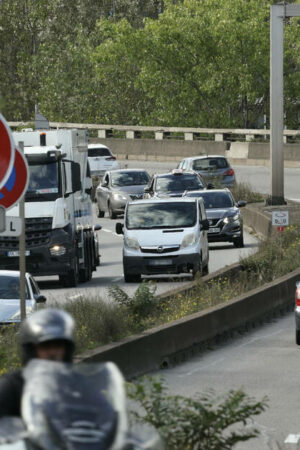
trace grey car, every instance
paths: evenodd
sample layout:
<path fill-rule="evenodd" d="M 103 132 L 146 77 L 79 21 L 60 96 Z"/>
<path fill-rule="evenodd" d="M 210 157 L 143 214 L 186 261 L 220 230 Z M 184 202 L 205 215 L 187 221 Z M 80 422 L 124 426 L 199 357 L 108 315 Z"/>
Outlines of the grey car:
<path fill-rule="evenodd" d="M 142 199 L 145 186 L 148 184 L 150 177 L 147 171 L 140 169 L 121 169 L 119 170 L 107 171 L 104 176 L 101 182 L 96 189 L 96 196 L 98 208 L 98 217 L 104 217 L 106 211 L 108 213 L 110 218 L 115 219 L 119 214 L 123 214 L 126 205 L 128 201 Z"/>
<path fill-rule="evenodd" d="M 224 156 L 220 155 L 208 155 L 206 156 L 201 156 L 189 157 L 184 159 L 179 162 L 178 168 L 184 171 L 188 171 L 193 170 L 200 174 L 207 183 L 211 182 L 217 187 L 233 187 L 236 183 L 235 174 L 233 169 L 230 165 L 228 161 Z"/>
<path fill-rule="evenodd" d="M 0 324 L 19 323 L 21 319 L 20 314 L 20 272 L 11 270 L 0 270 Z M 37 309 L 37 304 L 46 302 L 46 297 L 42 296 L 36 282 L 32 276 L 27 272 L 25 275 L 25 292 L 26 312 L 27 316 Z"/>
<path fill-rule="evenodd" d="M 241 200 L 236 202 L 232 194 L 228 188 L 217 189 L 202 191 L 194 191 L 186 192 L 185 196 L 192 197 L 203 197 L 207 218 L 209 222 L 208 239 L 209 242 L 233 242 L 235 247 L 244 247 L 243 224 L 243 220 L 240 208 L 246 206 L 246 201 Z"/>

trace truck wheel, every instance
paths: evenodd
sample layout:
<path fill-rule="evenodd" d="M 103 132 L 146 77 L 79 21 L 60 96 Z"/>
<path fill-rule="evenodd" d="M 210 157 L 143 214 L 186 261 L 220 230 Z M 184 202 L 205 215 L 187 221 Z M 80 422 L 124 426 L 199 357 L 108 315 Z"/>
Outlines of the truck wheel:
<path fill-rule="evenodd" d="M 300 345 L 300 330 L 296 330 L 296 344 L 299 345 Z"/>
<path fill-rule="evenodd" d="M 79 280 L 82 282 L 86 282 L 92 279 L 92 275 L 91 252 L 91 249 L 89 244 L 90 240 L 87 236 L 84 241 L 84 268 L 80 269 L 79 272 Z"/>
<path fill-rule="evenodd" d="M 117 215 L 116 214 L 113 210 L 109 202 L 108 207 L 108 211 L 110 219 L 116 219 Z"/>
<path fill-rule="evenodd" d="M 193 269 L 192 270 L 192 279 L 194 279 L 198 271 L 199 272 L 201 276 L 203 274 L 202 263 L 202 258 L 200 255 L 198 263 L 194 265 Z"/>
<path fill-rule="evenodd" d="M 76 257 L 74 260 L 74 262 L 73 267 L 67 275 L 60 275 L 59 278 L 61 284 L 66 287 L 76 287 L 78 284 L 79 279 L 78 266 L 78 262 Z"/>
<path fill-rule="evenodd" d="M 105 212 L 101 210 L 99 206 L 98 207 L 98 211 L 97 215 L 99 218 L 103 218 L 105 214 Z"/>

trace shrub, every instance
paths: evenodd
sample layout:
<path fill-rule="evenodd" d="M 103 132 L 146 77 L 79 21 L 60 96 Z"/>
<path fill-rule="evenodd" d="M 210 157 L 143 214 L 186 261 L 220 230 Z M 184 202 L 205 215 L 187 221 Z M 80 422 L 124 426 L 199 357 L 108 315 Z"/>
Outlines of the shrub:
<path fill-rule="evenodd" d="M 236 201 L 243 200 L 244 200 L 248 203 L 263 202 L 265 199 L 263 195 L 257 192 L 253 191 L 249 184 L 244 182 L 240 182 L 230 189 Z"/>
<path fill-rule="evenodd" d="M 245 441 L 258 436 L 259 430 L 253 427 L 247 427 L 252 417 L 259 414 L 265 410 L 267 405 L 267 398 L 265 397 L 260 401 L 256 401 L 245 394 L 242 390 L 230 391 L 224 396 L 218 398 L 212 390 L 197 396 L 192 399 L 178 395 L 174 396 L 167 395 L 167 390 L 162 380 L 149 377 L 143 377 L 135 384 L 128 384 L 128 396 L 137 403 L 138 409 L 132 411 L 133 420 L 149 423 L 157 429 L 166 443 L 166 449 L 179 450 L 183 449 L 208 450 L 230 449 L 238 442 Z M 237 428 L 242 424 L 242 429 Z M 141 414 L 140 410 L 141 406 L 143 410 Z"/>

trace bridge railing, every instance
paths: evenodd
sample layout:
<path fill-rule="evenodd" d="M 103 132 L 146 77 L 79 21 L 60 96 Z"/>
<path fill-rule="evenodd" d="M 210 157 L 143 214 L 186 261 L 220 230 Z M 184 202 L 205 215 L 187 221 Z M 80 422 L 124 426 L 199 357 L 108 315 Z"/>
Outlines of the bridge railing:
<path fill-rule="evenodd" d="M 188 141 L 203 139 L 218 141 L 230 140 L 237 141 L 270 140 L 270 130 L 266 129 L 227 129 L 205 128 L 169 127 L 121 125 L 69 123 L 57 122 L 50 122 L 50 128 L 54 129 L 67 128 L 87 129 L 97 136 L 102 139 L 111 138 L 115 138 L 138 139 L 143 138 L 159 140 L 168 139 L 182 139 Z M 300 134 L 300 130 L 289 130 L 285 129 L 283 133 L 284 137 L 284 142 L 287 142 L 287 138 L 292 141 L 296 139 Z M 9 126 L 14 129 L 21 128 L 32 127 L 33 122 L 9 122 Z"/>

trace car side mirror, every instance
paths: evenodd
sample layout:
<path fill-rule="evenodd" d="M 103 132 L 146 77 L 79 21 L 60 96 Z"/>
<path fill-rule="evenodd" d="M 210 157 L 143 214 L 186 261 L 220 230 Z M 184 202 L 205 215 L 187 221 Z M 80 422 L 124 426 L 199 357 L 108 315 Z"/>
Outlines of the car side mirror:
<path fill-rule="evenodd" d="M 143 191 L 145 193 L 150 193 L 151 192 L 151 188 L 149 187 L 145 187 Z"/>
<path fill-rule="evenodd" d="M 237 206 L 240 207 L 244 207 L 248 204 L 246 203 L 248 202 L 241 200 L 237 202 Z"/>
<path fill-rule="evenodd" d="M 98 231 L 102 229 L 102 226 L 99 224 L 95 224 L 93 228 L 95 230 L 93 231 Z"/>
<path fill-rule="evenodd" d="M 207 185 L 207 189 L 214 189 L 215 187 L 216 186 L 212 183 L 210 181 Z"/>
<path fill-rule="evenodd" d="M 34 296 L 37 303 L 45 303 L 47 299 L 46 298 L 45 296 L 40 294 L 38 296 L 37 294 L 35 295 Z"/>
<path fill-rule="evenodd" d="M 109 186 L 108 185 L 108 182 L 106 181 L 102 181 L 104 182 L 101 182 L 100 186 L 105 187 Z"/>
<path fill-rule="evenodd" d="M 204 219 L 200 221 L 200 224 L 203 230 L 209 230 L 209 223 L 208 219 Z"/>
<path fill-rule="evenodd" d="M 124 230 L 123 229 L 124 225 L 122 223 L 118 222 L 117 221 L 115 228 L 116 234 L 121 235 L 119 234 L 124 234 Z"/>

